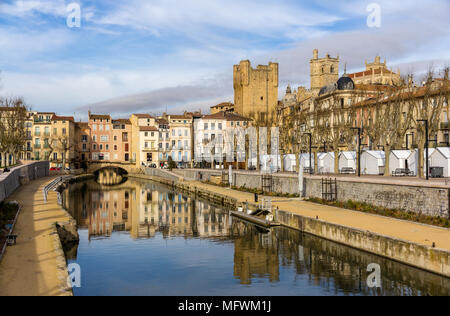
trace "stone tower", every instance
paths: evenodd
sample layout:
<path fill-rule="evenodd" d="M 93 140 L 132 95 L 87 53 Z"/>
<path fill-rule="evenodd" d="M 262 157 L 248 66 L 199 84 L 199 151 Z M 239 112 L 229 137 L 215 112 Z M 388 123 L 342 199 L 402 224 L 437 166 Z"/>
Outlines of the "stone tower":
<path fill-rule="evenodd" d="M 311 91 L 317 95 L 321 88 L 328 85 L 336 83 L 339 78 L 339 56 L 336 58 L 332 58 L 328 53 L 325 58 L 319 58 L 319 53 L 316 48 L 313 52 L 313 59 L 311 59 L 310 64 L 311 68 L 310 69 Z"/>
<path fill-rule="evenodd" d="M 245 60 L 234 66 L 234 86 L 235 112 L 241 115 L 249 117 L 257 115 L 260 119 L 275 114 L 278 103 L 278 93 L 279 67 L 278 63 L 270 63 L 267 65 L 259 65 L 256 69 L 252 68 L 249 60 Z"/>

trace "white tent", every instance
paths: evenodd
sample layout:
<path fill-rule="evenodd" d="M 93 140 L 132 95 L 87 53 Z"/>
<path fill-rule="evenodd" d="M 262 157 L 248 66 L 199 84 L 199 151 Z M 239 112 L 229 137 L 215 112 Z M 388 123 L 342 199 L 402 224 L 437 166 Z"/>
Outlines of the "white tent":
<path fill-rule="evenodd" d="M 366 151 L 361 154 L 361 168 L 362 174 L 371 175 L 378 175 L 383 174 L 384 169 L 385 165 L 385 152 L 381 151 Z"/>
<path fill-rule="evenodd" d="M 314 156 L 313 152 L 311 155 L 312 161 L 310 164 L 310 157 L 309 153 L 305 153 L 300 155 L 300 167 L 304 169 L 305 168 L 314 168 Z"/>
<path fill-rule="evenodd" d="M 357 169 L 356 164 L 356 160 L 357 156 L 356 152 L 341 152 L 339 156 L 339 170 L 341 170 L 344 168 L 352 168 L 355 170 Z"/>
<path fill-rule="evenodd" d="M 334 152 L 330 152 L 332 153 L 319 153 L 318 156 L 318 163 L 319 173 L 322 174 L 327 174 L 334 173 L 334 164 L 335 156 Z"/>
<path fill-rule="evenodd" d="M 415 151 L 409 150 L 392 150 L 390 154 L 389 161 L 389 174 L 391 174 L 396 171 L 394 170 L 401 169 L 408 169 L 413 172 L 415 176 L 417 174 L 417 170 L 415 161 L 416 155 L 415 156 Z"/>
<path fill-rule="evenodd" d="M 418 174 L 419 166 L 419 158 L 418 154 L 419 152 L 417 148 L 409 157 L 407 160 L 407 162 L 409 169 L 410 170 L 414 172 L 414 176 Z M 429 148 L 429 165 L 432 166 L 431 161 L 431 157 L 436 150 L 433 148 Z M 424 149 L 424 164 L 423 173 L 425 177 L 426 175 L 426 166 L 425 168 L 426 162 L 426 152 Z"/>
<path fill-rule="evenodd" d="M 443 167 L 444 171 L 443 176 L 447 178 L 450 177 L 450 148 L 446 147 L 440 147 L 433 151 L 433 152 L 430 156 L 430 167 Z"/>
<path fill-rule="evenodd" d="M 280 156 L 272 155 L 263 155 L 262 154 L 260 164 L 261 162 L 261 170 L 264 172 L 269 172 L 273 173 L 278 172 L 278 171 L 281 167 L 281 160 Z"/>
<path fill-rule="evenodd" d="M 284 171 L 291 172 L 297 171 L 296 170 L 296 156 L 293 154 L 289 154 L 284 156 Z"/>

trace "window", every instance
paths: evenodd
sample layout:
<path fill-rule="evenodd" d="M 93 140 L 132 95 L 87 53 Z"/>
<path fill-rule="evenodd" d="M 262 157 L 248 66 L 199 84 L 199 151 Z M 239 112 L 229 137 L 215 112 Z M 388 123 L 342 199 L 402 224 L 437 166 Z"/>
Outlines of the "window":
<path fill-rule="evenodd" d="M 106 146 L 106 150 L 109 150 L 109 145 L 107 144 Z"/>
<path fill-rule="evenodd" d="M 204 130 L 208 130 L 208 123 L 205 123 L 204 126 Z"/>
<path fill-rule="evenodd" d="M 93 144 L 93 150 L 97 150 L 97 145 L 95 144 Z"/>
<path fill-rule="evenodd" d="M 62 134 L 65 135 L 66 135 L 66 128 L 63 128 L 62 130 Z"/>
<path fill-rule="evenodd" d="M 106 131 L 110 131 L 110 126 L 108 125 L 106 125 L 105 128 Z"/>
<path fill-rule="evenodd" d="M 100 137 L 101 141 L 102 142 L 108 142 L 109 138 L 108 136 L 102 136 Z"/>
<path fill-rule="evenodd" d="M 117 141 L 118 138 L 116 137 L 118 136 L 114 136 L 114 141 Z"/>
<path fill-rule="evenodd" d="M 222 123 L 219 123 L 218 125 L 218 129 L 221 130 L 222 130 Z"/>
<path fill-rule="evenodd" d="M 100 144 L 99 149 L 102 150 L 103 150 L 103 146 L 104 145 Z"/>
<path fill-rule="evenodd" d="M 82 142 L 87 142 L 88 140 L 88 139 L 87 135 L 82 135 Z"/>
<path fill-rule="evenodd" d="M 128 152 L 129 150 L 129 144 L 127 144 L 129 143 L 125 144 L 125 151 Z"/>
<path fill-rule="evenodd" d="M 212 123 L 211 126 L 211 130 L 215 130 L 215 123 Z M 187 136 L 187 135 L 186 134 L 186 136 Z"/>
<path fill-rule="evenodd" d="M 58 154 L 57 153 L 53 153 L 53 160 L 56 161 L 58 160 Z"/>
<path fill-rule="evenodd" d="M 116 152 L 118 148 L 117 145 L 114 145 L 114 149 Z"/>
<path fill-rule="evenodd" d="M 148 148 L 148 142 L 145 142 L 145 143 L 144 147 L 147 148 Z"/>
<path fill-rule="evenodd" d="M 93 131 L 96 131 L 97 129 L 97 125 L 95 124 L 93 124 Z M 95 120 L 94 119 L 94 121 L 95 121 Z"/>
<path fill-rule="evenodd" d="M 186 134 L 183 136 L 187 137 L 188 135 L 188 130 L 186 129 L 184 134 Z"/>
<path fill-rule="evenodd" d="M 99 126 L 99 131 L 103 131 L 103 126 L 101 123 Z"/>

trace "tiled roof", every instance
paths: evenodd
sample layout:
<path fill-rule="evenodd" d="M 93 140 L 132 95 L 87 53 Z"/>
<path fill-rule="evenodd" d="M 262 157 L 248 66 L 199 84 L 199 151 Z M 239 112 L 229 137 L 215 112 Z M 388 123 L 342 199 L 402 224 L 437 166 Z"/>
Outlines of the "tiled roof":
<path fill-rule="evenodd" d="M 235 113 L 225 112 L 227 111 L 223 111 L 211 115 L 207 115 L 203 117 L 203 119 L 208 120 L 217 120 L 236 121 L 251 121 L 251 119 L 245 117 Z"/>
<path fill-rule="evenodd" d="M 140 127 L 140 131 L 143 132 L 158 132 L 158 129 L 156 127 L 152 126 L 147 126 L 143 127 Z"/>
<path fill-rule="evenodd" d="M 135 116 L 140 119 L 149 119 L 154 118 L 149 114 L 132 114 Z"/>
<path fill-rule="evenodd" d="M 75 122 L 74 117 L 68 116 L 61 116 L 53 115 L 52 120 L 53 121 L 68 121 Z"/>
<path fill-rule="evenodd" d="M 110 121 L 111 117 L 110 115 L 99 115 L 91 114 L 89 117 L 89 119 L 109 119 Z"/>
<path fill-rule="evenodd" d="M 116 119 L 112 121 L 113 124 L 116 123 L 124 124 L 129 125 L 131 125 L 131 121 L 128 119 Z"/>

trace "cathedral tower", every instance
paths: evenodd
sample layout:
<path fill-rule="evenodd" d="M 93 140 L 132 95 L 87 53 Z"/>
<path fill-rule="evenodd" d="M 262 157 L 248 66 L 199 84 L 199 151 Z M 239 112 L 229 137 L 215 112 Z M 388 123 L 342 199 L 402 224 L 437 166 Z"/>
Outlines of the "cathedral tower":
<path fill-rule="evenodd" d="M 339 78 L 339 56 L 336 58 L 332 58 L 328 53 L 325 58 L 319 58 L 319 53 L 316 48 L 313 52 L 313 58 L 310 62 L 311 69 L 310 70 L 311 90 L 314 94 L 318 94 L 321 88 L 328 85 L 336 83 Z"/>

